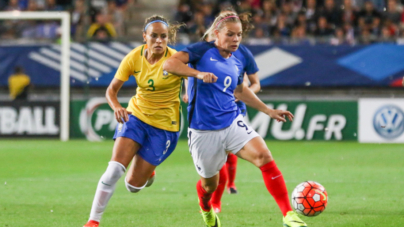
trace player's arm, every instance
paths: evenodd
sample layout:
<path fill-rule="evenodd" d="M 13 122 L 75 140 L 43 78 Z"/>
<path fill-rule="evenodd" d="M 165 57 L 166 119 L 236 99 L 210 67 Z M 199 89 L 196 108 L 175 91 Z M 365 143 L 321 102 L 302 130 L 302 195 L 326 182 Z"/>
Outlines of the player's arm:
<path fill-rule="evenodd" d="M 258 73 L 252 73 L 254 74 L 250 74 L 249 73 L 248 78 L 245 77 L 244 82 L 247 79 L 249 80 L 250 84 L 249 88 L 255 93 L 257 93 L 261 90 L 260 81 L 258 75 Z M 248 85 L 248 80 L 247 82 L 247 87 Z"/>
<path fill-rule="evenodd" d="M 120 123 L 128 122 L 129 118 L 128 114 L 132 113 L 126 110 L 126 109 L 122 107 L 118 100 L 117 96 L 119 91 L 124 83 L 125 82 L 115 78 L 114 77 L 107 89 L 106 94 L 106 98 L 110 107 L 114 110 L 114 113 L 116 120 Z"/>
<path fill-rule="evenodd" d="M 164 62 L 163 69 L 172 74 L 181 76 L 192 77 L 203 80 L 203 82 L 208 83 L 215 83 L 217 79 L 217 77 L 212 73 L 205 72 L 201 72 L 195 69 L 189 67 L 185 64 L 189 63 L 189 54 L 185 52 L 181 51 L 176 53 L 169 58 Z"/>
<path fill-rule="evenodd" d="M 282 110 L 275 110 L 268 107 L 258 98 L 252 90 L 247 87 L 244 86 L 244 83 L 241 83 L 241 84 L 237 86 L 234 93 L 236 97 L 237 98 L 242 101 L 247 105 L 260 111 L 266 114 L 272 118 L 277 120 L 280 121 L 286 122 L 285 116 L 287 116 L 290 121 L 292 121 L 294 116 L 291 112 Z"/>

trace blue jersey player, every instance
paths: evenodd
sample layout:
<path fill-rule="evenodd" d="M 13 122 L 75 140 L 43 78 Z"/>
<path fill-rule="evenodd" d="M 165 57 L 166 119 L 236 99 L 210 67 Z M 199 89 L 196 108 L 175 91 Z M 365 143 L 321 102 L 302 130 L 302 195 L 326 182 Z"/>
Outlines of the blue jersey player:
<path fill-rule="evenodd" d="M 170 73 L 191 77 L 203 78 L 203 82 L 211 82 L 216 80 L 216 83 L 207 84 L 193 79 L 189 81 L 189 95 L 188 118 L 189 122 L 188 137 L 189 148 L 193 159 L 196 170 L 201 177 L 196 186 L 203 219 L 206 225 L 220 227 L 221 224 L 217 215 L 211 207 L 211 197 L 218 184 L 218 173 L 226 161 L 227 153 L 232 153 L 252 163 L 260 169 L 267 189 L 274 198 L 283 214 L 284 226 L 296 227 L 307 226 L 292 209 L 289 201 L 288 194 L 284 179 L 263 139 L 250 127 L 245 123 L 235 102 L 236 97 L 250 106 L 262 112 L 279 121 L 286 122 L 286 116 L 290 121 L 294 117 L 289 111 L 269 109 L 250 89 L 244 89 L 242 63 L 232 53 L 237 51 L 242 38 L 243 27 L 249 26 L 249 21 L 233 12 L 218 15 L 214 22 L 214 32 L 217 38 L 214 42 L 199 42 L 188 47 L 170 57 L 164 64 L 163 69 Z M 187 63 L 193 64 L 193 68 L 187 67 Z"/>

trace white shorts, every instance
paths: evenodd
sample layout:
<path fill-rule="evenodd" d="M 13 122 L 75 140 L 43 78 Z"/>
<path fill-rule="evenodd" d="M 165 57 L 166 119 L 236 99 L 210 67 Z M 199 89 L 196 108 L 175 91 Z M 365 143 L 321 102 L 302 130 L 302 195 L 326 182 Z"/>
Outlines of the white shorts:
<path fill-rule="evenodd" d="M 235 154 L 239 151 L 252 139 L 259 136 L 252 128 L 245 123 L 242 115 L 239 115 L 232 123 L 229 127 L 219 130 L 199 130 L 188 128 L 188 143 L 190 152 L 192 156 L 195 167 L 198 173 L 201 177 L 208 178 L 212 177 L 218 173 L 225 163 L 227 159 L 228 152 Z"/>

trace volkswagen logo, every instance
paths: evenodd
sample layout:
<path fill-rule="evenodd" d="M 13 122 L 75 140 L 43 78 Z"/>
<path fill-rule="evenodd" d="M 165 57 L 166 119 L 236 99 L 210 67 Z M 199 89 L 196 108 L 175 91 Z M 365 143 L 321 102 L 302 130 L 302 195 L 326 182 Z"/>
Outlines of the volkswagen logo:
<path fill-rule="evenodd" d="M 394 105 L 385 105 L 376 111 L 373 120 L 373 125 L 376 132 L 382 137 L 388 139 L 394 139 L 400 136 L 404 131 L 404 114 L 402 110 L 398 107 Z"/>

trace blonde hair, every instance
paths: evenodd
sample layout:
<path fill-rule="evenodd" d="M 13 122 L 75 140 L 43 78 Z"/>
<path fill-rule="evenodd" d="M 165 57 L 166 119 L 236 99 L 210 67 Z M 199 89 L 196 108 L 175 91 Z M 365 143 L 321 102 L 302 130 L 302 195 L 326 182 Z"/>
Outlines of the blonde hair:
<path fill-rule="evenodd" d="M 242 26 L 243 34 L 243 36 L 246 36 L 254 27 L 254 26 L 251 22 L 251 18 L 250 20 L 251 14 L 249 13 L 243 13 L 239 15 L 231 8 L 228 8 L 228 9 L 221 11 L 219 15 L 217 16 L 212 24 L 203 35 L 202 40 L 210 41 L 216 39 L 216 37 L 214 33 L 214 30 L 221 30 L 226 22 L 240 22 Z"/>
<path fill-rule="evenodd" d="M 143 28 L 143 32 L 146 32 L 145 29 L 148 24 L 154 21 L 160 20 L 165 22 L 168 26 L 168 37 L 169 39 L 168 43 L 171 44 L 175 44 L 177 32 L 181 27 L 185 25 L 186 24 L 181 23 L 178 23 L 170 24 L 168 20 L 162 16 L 158 15 L 154 15 L 150 17 L 145 19 L 145 22 Z"/>

